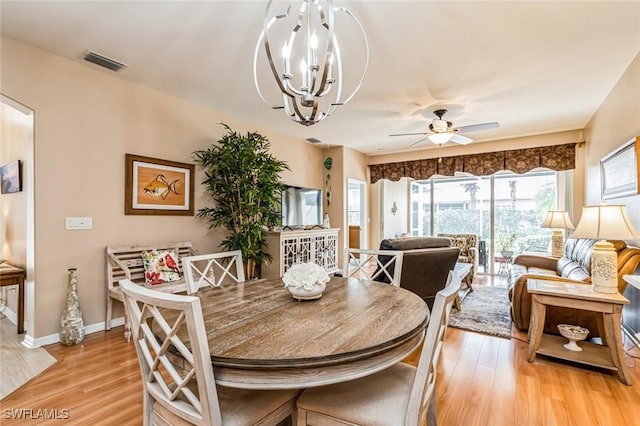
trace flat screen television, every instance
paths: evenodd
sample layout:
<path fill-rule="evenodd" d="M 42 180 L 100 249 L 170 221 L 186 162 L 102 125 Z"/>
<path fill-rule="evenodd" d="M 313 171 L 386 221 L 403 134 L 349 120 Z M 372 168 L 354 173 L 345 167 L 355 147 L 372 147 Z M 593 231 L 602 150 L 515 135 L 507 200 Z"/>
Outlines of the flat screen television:
<path fill-rule="evenodd" d="M 318 189 L 298 187 L 294 186 L 287 186 L 282 192 L 281 200 L 282 224 L 283 227 L 300 228 L 310 227 L 322 224 L 323 216 L 322 190 Z"/>

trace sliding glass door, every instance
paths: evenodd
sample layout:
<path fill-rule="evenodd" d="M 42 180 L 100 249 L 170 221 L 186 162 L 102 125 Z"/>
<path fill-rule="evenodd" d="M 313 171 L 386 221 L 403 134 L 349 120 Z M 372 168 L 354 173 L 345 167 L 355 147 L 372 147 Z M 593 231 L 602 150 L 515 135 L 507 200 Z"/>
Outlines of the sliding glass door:
<path fill-rule="evenodd" d="M 504 272 L 503 266 L 515 255 L 526 250 L 546 251 L 550 241 L 551 230 L 539 228 L 546 211 L 555 208 L 557 195 L 556 172 L 537 172 L 523 175 L 503 174 L 487 177 L 434 178 L 424 181 L 415 181 L 411 183 L 411 234 L 415 236 L 437 235 L 439 233 L 470 233 L 479 235 L 480 240 L 479 255 L 480 264 L 479 272 L 490 273 Z"/>

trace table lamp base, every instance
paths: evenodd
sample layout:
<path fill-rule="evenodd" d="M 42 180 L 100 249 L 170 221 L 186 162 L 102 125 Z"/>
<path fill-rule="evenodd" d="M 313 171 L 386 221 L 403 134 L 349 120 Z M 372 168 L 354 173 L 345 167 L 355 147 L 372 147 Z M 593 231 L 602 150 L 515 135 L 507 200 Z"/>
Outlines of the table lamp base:
<path fill-rule="evenodd" d="M 596 292 L 614 294 L 618 292 L 617 265 L 617 254 L 612 243 L 602 239 L 595 244 L 591 260 L 591 266 L 593 290 Z"/>

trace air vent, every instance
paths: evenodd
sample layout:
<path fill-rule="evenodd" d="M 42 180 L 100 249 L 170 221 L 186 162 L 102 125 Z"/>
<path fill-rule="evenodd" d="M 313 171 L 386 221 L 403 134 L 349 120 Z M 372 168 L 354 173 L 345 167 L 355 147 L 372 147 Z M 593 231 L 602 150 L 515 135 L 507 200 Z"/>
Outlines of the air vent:
<path fill-rule="evenodd" d="M 318 139 L 311 137 L 313 138 L 307 138 L 306 140 L 311 143 L 313 144 L 317 144 L 322 142 L 322 141 Z"/>
<path fill-rule="evenodd" d="M 84 56 L 84 60 L 95 64 L 113 71 L 117 72 L 129 66 L 125 64 L 104 56 L 92 51 L 88 51 Z"/>

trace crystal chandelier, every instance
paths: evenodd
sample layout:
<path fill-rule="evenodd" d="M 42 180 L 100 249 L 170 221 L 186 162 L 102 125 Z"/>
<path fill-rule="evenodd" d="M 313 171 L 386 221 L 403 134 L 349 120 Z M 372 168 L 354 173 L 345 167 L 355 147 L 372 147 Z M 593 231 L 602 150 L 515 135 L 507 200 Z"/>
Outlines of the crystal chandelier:
<path fill-rule="evenodd" d="M 333 8 L 333 0 L 291 0 L 281 13 L 271 10 L 278 8 L 280 2 L 269 0 L 266 6 L 262 32 L 258 40 L 254 55 L 254 80 L 259 96 L 274 109 L 283 109 L 289 118 L 296 122 L 308 126 L 318 123 L 334 112 L 337 106 L 343 105 L 351 100 L 360 87 L 368 66 L 369 54 L 368 42 L 361 24 L 349 10 L 343 7 Z M 336 31 L 336 22 L 339 18 L 340 25 L 344 21 L 357 31 L 350 33 L 341 33 L 341 37 L 348 38 L 350 47 L 355 44 L 356 35 L 361 35 L 360 41 L 363 66 L 358 80 L 351 91 L 347 92 L 343 71 L 343 61 Z M 260 87 L 258 68 L 260 54 L 264 54 L 279 90 L 277 103 L 268 101 Z M 349 72 L 358 72 L 357 67 L 349 65 Z"/>

